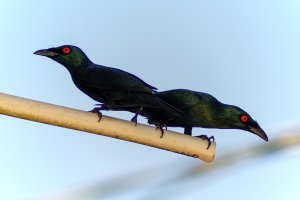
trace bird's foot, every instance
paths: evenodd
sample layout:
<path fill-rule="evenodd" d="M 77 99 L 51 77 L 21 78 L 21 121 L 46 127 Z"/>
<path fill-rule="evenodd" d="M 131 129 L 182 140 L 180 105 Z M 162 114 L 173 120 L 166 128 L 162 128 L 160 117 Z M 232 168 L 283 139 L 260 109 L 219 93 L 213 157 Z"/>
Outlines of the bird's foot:
<path fill-rule="evenodd" d="M 163 129 L 164 127 L 166 131 L 167 129 L 167 125 L 165 124 L 161 124 L 157 123 L 156 125 L 155 123 L 156 129 L 157 131 L 159 129 L 161 131 L 161 135 L 160 138 L 162 138 L 164 134 L 164 129 Z"/>
<path fill-rule="evenodd" d="M 102 110 L 102 107 L 96 107 L 94 108 L 90 111 L 88 112 L 96 113 L 97 114 L 99 119 L 98 118 L 98 122 L 100 122 L 102 118 L 102 113 L 99 111 Z"/>
<path fill-rule="evenodd" d="M 196 136 L 194 137 L 201 138 L 203 139 L 201 140 L 207 140 L 208 141 L 208 145 L 207 149 L 209 149 L 209 147 L 210 147 L 212 142 L 215 142 L 215 140 L 214 136 L 207 137 L 209 136 L 206 135 L 198 135 L 200 136 Z"/>

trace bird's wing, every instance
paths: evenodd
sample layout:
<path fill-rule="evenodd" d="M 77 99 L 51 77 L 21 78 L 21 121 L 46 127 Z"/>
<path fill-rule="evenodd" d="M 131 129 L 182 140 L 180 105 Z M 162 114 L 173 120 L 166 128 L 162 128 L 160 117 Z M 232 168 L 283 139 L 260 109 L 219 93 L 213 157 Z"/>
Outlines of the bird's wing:
<path fill-rule="evenodd" d="M 129 73 L 119 69 L 102 66 L 96 65 L 92 65 L 87 67 L 78 69 L 76 76 L 81 84 L 86 85 L 84 86 L 95 88 L 107 90 L 123 90 L 139 92 L 151 93 L 158 89 L 146 83 L 135 75 Z"/>

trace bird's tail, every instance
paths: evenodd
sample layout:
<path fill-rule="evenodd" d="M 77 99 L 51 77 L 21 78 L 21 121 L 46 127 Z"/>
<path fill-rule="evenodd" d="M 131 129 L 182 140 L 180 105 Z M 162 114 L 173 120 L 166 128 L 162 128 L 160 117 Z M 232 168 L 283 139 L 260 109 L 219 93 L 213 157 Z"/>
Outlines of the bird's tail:
<path fill-rule="evenodd" d="M 176 107 L 175 107 L 159 97 L 156 93 L 153 94 L 149 96 L 148 96 L 149 94 L 148 93 L 146 97 L 145 95 L 143 100 L 144 104 L 144 109 L 154 109 L 158 111 L 162 112 L 162 114 L 166 116 L 175 117 L 180 115 L 184 112 Z"/>
<path fill-rule="evenodd" d="M 136 95 L 134 100 L 132 100 L 128 101 L 131 103 L 125 102 L 117 102 L 112 106 L 111 106 L 109 110 L 120 111 L 128 111 L 133 113 L 137 113 L 137 112 L 141 115 L 149 119 L 156 119 L 156 121 L 159 116 L 159 121 L 167 121 L 176 117 L 180 116 L 183 112 L 183 111 L 171 105 L 167 102 L 160 98 L 157 94 L 141 93 L 140 95 Z"/>

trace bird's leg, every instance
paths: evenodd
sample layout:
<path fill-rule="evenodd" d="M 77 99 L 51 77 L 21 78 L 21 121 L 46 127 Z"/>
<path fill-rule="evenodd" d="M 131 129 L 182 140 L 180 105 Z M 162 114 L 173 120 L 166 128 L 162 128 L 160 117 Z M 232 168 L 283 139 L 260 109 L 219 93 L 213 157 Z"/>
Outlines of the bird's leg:
<path fill-rule="evenodd" d="M 192 127 L 185 127 L 184 130 L 184 134 L 189 135 L 191 136 L 192 134 Z"/>
<path fill-rule="evenodd" d="M 102 113 L 99 111 L 104 110 L 109 110 L 110 108 L 104 104 L 96 104 L 96 106 L 100 106 L 101 107 L 96 107 L 94 108 L 90 111 L 88 112 L 96 113 L 98 116 L 99 117 L 98 122 L 100 122 L 102 118 Z"/>
<path fill-rule="evenodd" d="M 214 136 L 207 137 L 209 136 L 205 135 L 198 135 L 200 136 L 196 136 L 194 137 L 202 138 L 202 140 L 207 140 L 208 141 L 208 145 L 207 149 L 209 149 L 209 147 L 210 147 L 212 142 L 215 142 L 215 140 Z"/>
<path fill-rule="evenodd" d="M 135 124 L 136 127 L 137 125 L 137 118 L 140 113 L 143 109 L 142 105 L 131 120 L 131 122 L 134 122 Z"/>

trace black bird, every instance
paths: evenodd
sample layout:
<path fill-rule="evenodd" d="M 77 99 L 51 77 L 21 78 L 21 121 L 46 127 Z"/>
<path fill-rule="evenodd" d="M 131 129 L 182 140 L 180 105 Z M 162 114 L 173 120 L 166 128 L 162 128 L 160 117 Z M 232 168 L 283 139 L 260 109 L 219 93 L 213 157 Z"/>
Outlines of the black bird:
<path fill-rule="evenodd" d="M 94 64 L 80 48 L 70 45 L 59 46 L 61 47 L 38 50 L 34 54 L 48 57 L 66 67 L 70 74 L 74 83 L 80 90 L 93 99 L 102 103 L 100 108 L 95 108 L 91 111 L 99 114 L 99 122 L 102 115 L 100 110 L 107 110 L 130 107 L 136 114 L 131 120 L 136 123 L 138 114 L 144 108 L 150 108 L 154 110 L 164 110 L 171 115 L 177 116 L 180 111 L 177 109 L 169 105 L 155 95 L 157 88 L 153 87 L 134 75 L 119 69 L 100 65 Z"/>
<path fill-rule="evenodd" d="M 164 125 L 171 127 L 184 127 L 184 134 L 192 135 L 192 128 L 195 127 L 209 128 L 226 129 L 241 129 L 253 133 L 268 142 L 268 138 L 266 134 L 256 121 L 245 111 L 238 107 L 233 105 L 224 104 L 220 102 L 215 98 L 209 94 L 183 89 L 177 89 L 156 93 L 157 96 L 172 106 L 177 108 L 183 112 L 178 116 L 172 116 L 167 112 L 163 112 L 147 108 L 139 114 L 148 118 L 148 123 L 153 124 L 161 128 Z M 205 135 L 199 136 L 200 137 L 208 140 L 210 147 L 210 139 L 214 140 L 213 136 L 209 138 Z M 133 109 L 128 109 L 126 110 L 133 112 Z"/>

